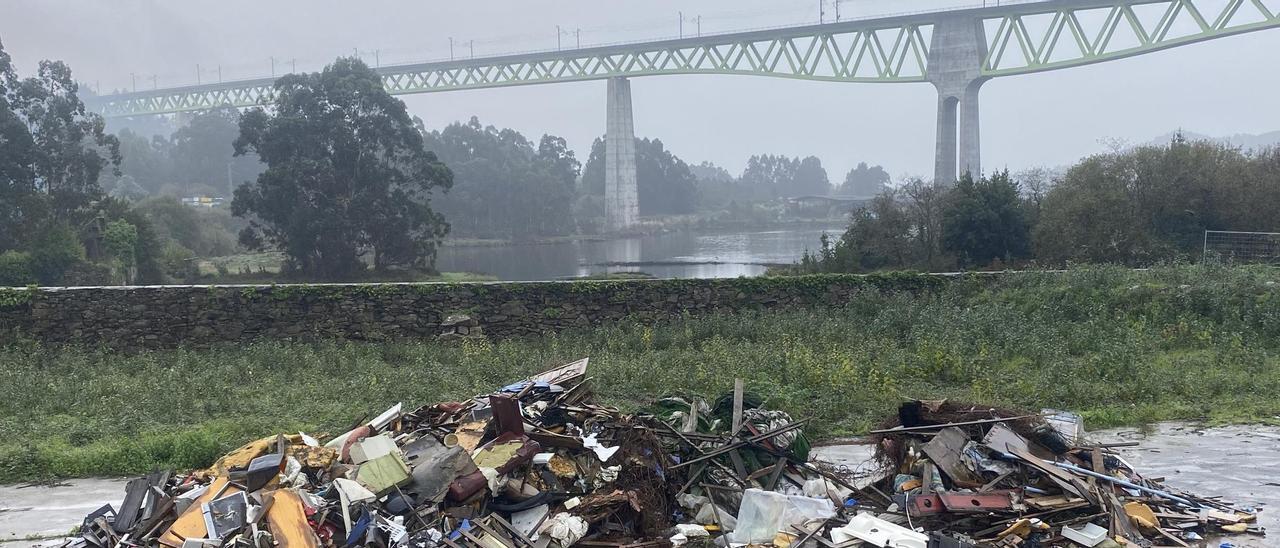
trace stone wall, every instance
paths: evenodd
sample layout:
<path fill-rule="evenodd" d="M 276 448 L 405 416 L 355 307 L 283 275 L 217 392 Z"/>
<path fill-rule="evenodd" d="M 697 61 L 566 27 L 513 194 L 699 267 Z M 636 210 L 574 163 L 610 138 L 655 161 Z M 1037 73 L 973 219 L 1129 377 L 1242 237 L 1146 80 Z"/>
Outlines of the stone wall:
<path fill-rule="evenodd" d="M 948 278 L 928 275 L 889 274 L 864 276 L 842 275 L 706 280 L 657 280 L 509 283 L 118 287 L 21 289 L 0 289 L 0 342 L 24 338 L 50 343 L 79 343 L 128 348 L 150 348 L 270 339 L 300 340 L 326 338 L 377 340 L 435 338 L 445 333 L 507 337 L 550 332 L 620 320 L 649 321 L 689 314 L 782 308 L 841 306 L 859 291 L 929 291 L 940 287 Z"/>

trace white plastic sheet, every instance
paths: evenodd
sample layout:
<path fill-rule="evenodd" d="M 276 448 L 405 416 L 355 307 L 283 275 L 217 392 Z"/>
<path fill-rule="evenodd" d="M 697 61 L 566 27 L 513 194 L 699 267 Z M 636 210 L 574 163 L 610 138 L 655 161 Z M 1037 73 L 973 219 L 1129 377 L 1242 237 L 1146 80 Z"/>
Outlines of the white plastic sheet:
<path fill-rule="evenodd" d="M 832 518 L 835 514 L 835 507 L 829 499 L 787 495 L 758 489 L 749 489 L 744 492 L 737 519 L 736 527 L 731 536 L 731 542 L 756 544 L 771 542 L 779 531 L 794 533 L 790 526 L 802 524 L 810 520 Z"/>

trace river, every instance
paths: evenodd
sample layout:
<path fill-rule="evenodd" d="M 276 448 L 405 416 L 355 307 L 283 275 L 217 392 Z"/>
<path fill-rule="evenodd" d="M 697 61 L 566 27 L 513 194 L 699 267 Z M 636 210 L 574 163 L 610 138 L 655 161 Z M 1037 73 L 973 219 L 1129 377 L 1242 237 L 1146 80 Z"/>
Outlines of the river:
<path fill-rule="evenodd" d="M 672 232 L 648 236 L 598 241 L 581 241 L 528 245 L 490 246 L 448 246 L 440 249 L 436 264 L 437 269 L 447 272 L 470 272 L 486 274 L 508 281 L 553 280 L 607 273 L 642 272 L 661 278 L 718 278 L 761 275 L 766 271 L 767 265 L 793 263 L 806 251 L 820 248 L 820 236 L 825 232 L 837 238 L 844 228 L 835 224 L 828 227 L 811 227 L 770 230 L 722 232 Z"/>

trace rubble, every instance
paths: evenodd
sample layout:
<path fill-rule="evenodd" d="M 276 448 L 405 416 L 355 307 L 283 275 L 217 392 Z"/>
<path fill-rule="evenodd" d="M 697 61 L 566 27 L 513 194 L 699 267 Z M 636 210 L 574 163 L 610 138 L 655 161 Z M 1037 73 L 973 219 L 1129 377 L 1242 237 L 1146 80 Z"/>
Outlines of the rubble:
<path fill-rule="evenodd" d="M 780 548 L 934 547 L 1185 546 L 1214 534 L 1262 534 L 1255 510 L 1238 508 L 1221 499 L 1179 492 L 1139 473 L 1105 445 L 1087 443 L 1080 417 L 1061 411 L 1034 413 L 938 401 L 909 401 L 871 437 L 881 469 L 858 477 L 811 458 L 803 421 L 767 408 L 738 381 L 733 392 L 713 401 L 673 397 L 660 400 L 648 414 L 630 414 L 593 402 L 585 358 L 465 401 L 436 403 L 406 412 L 400 404 L 332 439 L 293 432 L 255 440 L 221 458 L 208 469 L 177 475 L 162 471 L 129 482 L 120 508 L 105 506 L 89 514 L 66 548 L 164 547 L 169 548 L 307 548 L 360 546 L 383 548 L 627 548 L 770 545 Z"/>

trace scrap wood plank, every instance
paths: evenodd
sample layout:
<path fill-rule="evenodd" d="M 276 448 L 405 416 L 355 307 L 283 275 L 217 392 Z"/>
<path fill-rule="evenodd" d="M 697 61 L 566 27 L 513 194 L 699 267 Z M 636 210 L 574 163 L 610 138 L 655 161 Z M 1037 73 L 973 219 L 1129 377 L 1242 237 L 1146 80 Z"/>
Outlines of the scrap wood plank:
<path fill-rule="evenodd" d="M 195 500 L 158 540 L 162 544 L 175 548 L 180 548 L 186 538 L 205 538 L 207 533 L 202 510 L 202 505 L 219 496 L 226 494 L 234 494 L 242 491 L 238 487 L 232 486 L 225 477 L 220 476 L 213 481 L 206 492 Z"/>
<path fill-rule="evenodd" d="M 1105 465 L 1101 448 L 1094 448 L 1091 452 L 1091 469 L 1096 472 L 1105 473 Z M 1091 476 L 1088 480 L 1090 487 L 1097 487 L 1097 479 Z"/>
<path fill-rule="evenodd" d="M 114 531 L 121 534 L 130 531 L 136 525 L 141 515 L 143 504 L 150 487 L 149 478 L 141 477 L 129 481 L 126 485 L 126 495 L 112 524 Z"/>
<path fill-rule="evenodd" d="M 742 427 L 743 419 L 743 406 L 744 392 L 745 388 L 743 379 L 735 379 L 733 395 L 733 399 L 731 435 L 736 436 Z"/>
<path fill-rule="evenodd" d="M 965 466 L 962 460 L 963 451 L 970 438 L 961 428 L 950 427 L 940 431 L 930 442 L 924 445 L 922 449 L 929 457 L 954 483 L 966 487 L 977 487 L 983 484 L 981 478 L 972 470 Z"/>
<path fill-rule="evenodd" d="M 277 548 L 320 548 L 319 540 L 315 533 L 308 523 L 302 499 L 297 492 L 291 489 L 281 489 L 275 491 L 272 496 L 272 502 L 266 514 L 267 525 L 275 540 Z"/>
<path fill-rule="evenodd" d="M 983 444 L 992 449 L 1009 454 L 1008 447 L 1015 447 L 1028 452 L 1043 459 L 1054 459 L 1054 454 L 1042 445 L 1033 441 L 1028 440 L 1003 423 L 997 423 L 992 426 L 984 437 Z"/>

